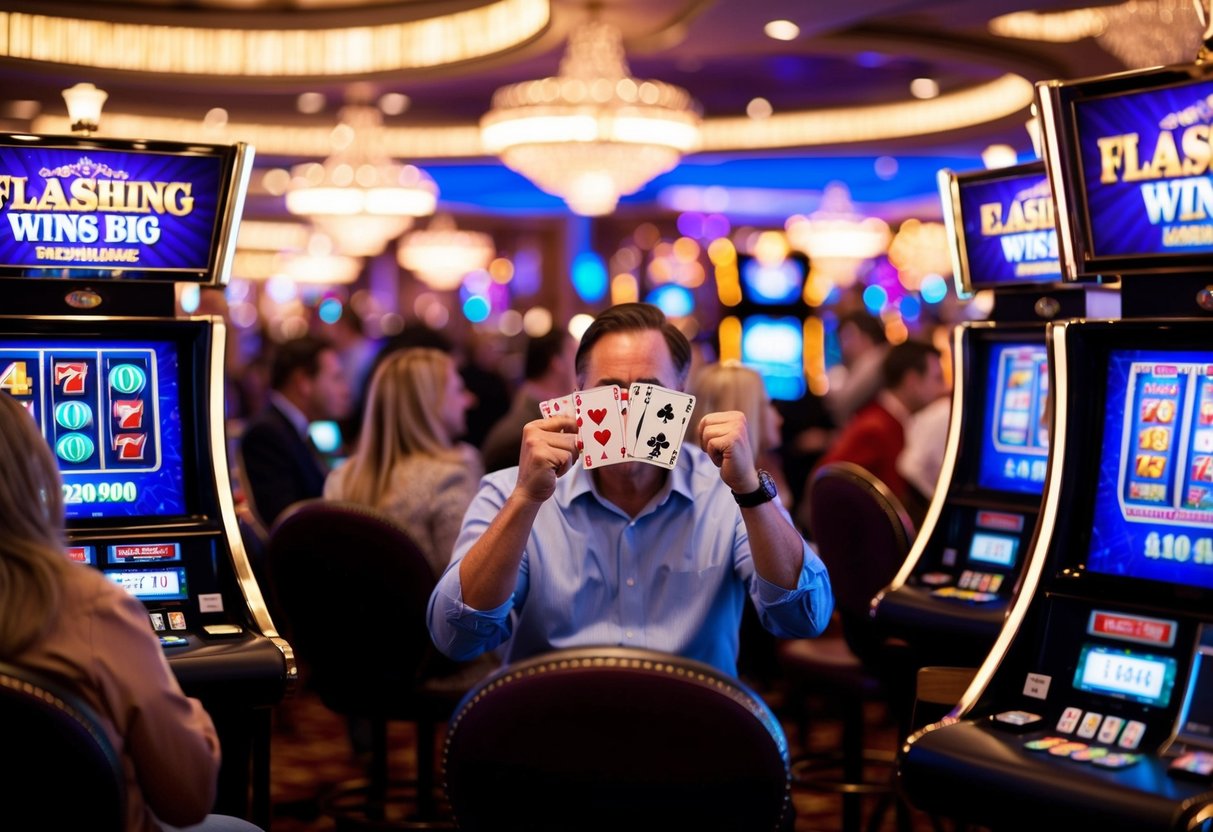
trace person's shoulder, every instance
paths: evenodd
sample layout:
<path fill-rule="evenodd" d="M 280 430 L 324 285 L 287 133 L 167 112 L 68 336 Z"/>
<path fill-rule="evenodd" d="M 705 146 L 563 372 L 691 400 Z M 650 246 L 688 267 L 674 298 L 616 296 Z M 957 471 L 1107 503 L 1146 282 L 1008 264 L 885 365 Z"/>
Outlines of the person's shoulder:
<path fill-rule="evenodd" d="M 109 612 L 121 609 L 133 608 L 137 605 L 141 614 L 145 611 L 142 603 L 133 597 L 124 589 L 95 568 L 82 564 L 72 563 L 64 573 L 62 584 L 64 592 L 64 609 L 76 609 L 79 613 L 91 609 Z"/>

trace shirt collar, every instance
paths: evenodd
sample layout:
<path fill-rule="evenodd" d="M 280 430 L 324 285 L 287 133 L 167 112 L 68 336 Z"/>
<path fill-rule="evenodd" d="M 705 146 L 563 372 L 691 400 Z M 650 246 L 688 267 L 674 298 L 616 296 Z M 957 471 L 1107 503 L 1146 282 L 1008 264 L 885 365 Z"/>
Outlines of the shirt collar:
<path fill-rule="evenodd" d="M 678 493 L 689 501 L 693 501 L 693 489 L 692 480 L 695 469 L 705 464 L 711 465 L 706 455 L 696 446 L 684 444 L 678 461 L 658 493 L 655 505 L 659 505 L 665 502 L 670 493 Z M 582 495 L 591 494 L 595 499 L 602 500 L 595 487 L 591 471 L 584 468 L 578 459 L 558 488 L 554 498 L 561 509 L 566 508 Z"/>
<path fill-rule="evenodd" d="M 270 402 L 285 416 L 301 437 L 306 437 L 308 433 L 309 421 L 306 415 L 288 399 L 278 391 L 272 389 L 269 394 Z"/>
<path fill-rule="evenodd" d="M 904 427 L 908 427 L 912 420 L 912 413 L 902 404 L 903 403 L 887 390 L 882 390 L 877 395 L 877 402 Z"/>

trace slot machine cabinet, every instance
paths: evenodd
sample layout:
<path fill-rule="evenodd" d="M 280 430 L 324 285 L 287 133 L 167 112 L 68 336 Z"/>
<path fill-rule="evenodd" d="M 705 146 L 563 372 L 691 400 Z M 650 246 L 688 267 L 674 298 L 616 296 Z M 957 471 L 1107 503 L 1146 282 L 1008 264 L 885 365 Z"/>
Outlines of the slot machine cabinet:
<path fill-rule="evenodd" d="M 1079 823 L 1102 829 L 1184 829 L 1193 812 L 1213 799 L 1209 780 L 1173 766 L 1197 765 L 1213 744 L 1208 721 L 1210 670 L 1202 660 L 1213 641 L 1213 341 L 1210 322 L 1063 322 L 1053 326 L 1051 355 L 1059 394 L 1053 423 L 1056 453 L 1062 461 L 1050 470 L 1040 527 L 1021 590 L 998 641 L 953 715 L 910 739 L 899 770 L 903 784 L 915 805 L 982 823 Z"/>
<path fill-rule="evenodd" d="M 1020 589 L 995 644 L 960 701 L 948 716 L 909 738 L 899 761 L 899 782 L 914 805 L 997 828 L 1096 828 L 1112 830 L 1206 830 L 1213 819 L 1213 739 L 1209 656 L 1213 633 L 1213 311 L 1208 274 L 1213 238 L 1208 212 L 1182 200 L 1209 190 L 1208 161 L 1191 163 L 1192 136 L 1209 134 L 1203 106 L 1213 89 L 1209 66 L 1197 64 L 1037 85 L 1047 160 L 1056 188 L 1061 256 L 1067 274 L 1120 273 L 1125 321 L 1066 321 L 1050 326 L 1049 357 L 1054 387 L 1053 447 L 1038 527 Z"/>
<path fill-rule="evenodd" d="M 953 331 L 953 399 L 946 450 L 937 488 L 909 555 L 890 585 L 874 599 L 872 613 L 881 632 L 910 645 L 916 665 L 978 666 L 995 640 L 1019 583 L 1030 541 L 1036 528 L 1049 454 L 1048 418 L 1049 380 L 1045 329 L 1050 320 L 1118 312 L 1118 294 L 1107 286 L 1062 285 L 1049 180 L 1042 162 L 960 175 L 944 169 L 939 178 L 959 295 L 963 297 L 985 289 L 996 297 L 989 321 L 959 324 Z"/>
<path fill-rule="evenodd" d="M 215 811 L 248 818 L 268 829 L 270 710 L 294 683 L 296 668 L 290 646 L 275 630 L 240 536 L 227 464 L 223 412 L 224 322 L 213 317 L 176 318 L 175 281 L 217 286 L 225 283 L 253 151 L 247 147 L 62 137 L 0 136 L 0 212 L 5 213 L 0 289 L 6 299 L 0 321 L 0 391 L 19 400 L 38 423 L 60 466 L 66 507 L 68 556 L 99 570 L 145 603 L 150 629 L 161 639 L 169 665 L 186 693 L 201 700 L 215 722 L 224 752 Z"/>

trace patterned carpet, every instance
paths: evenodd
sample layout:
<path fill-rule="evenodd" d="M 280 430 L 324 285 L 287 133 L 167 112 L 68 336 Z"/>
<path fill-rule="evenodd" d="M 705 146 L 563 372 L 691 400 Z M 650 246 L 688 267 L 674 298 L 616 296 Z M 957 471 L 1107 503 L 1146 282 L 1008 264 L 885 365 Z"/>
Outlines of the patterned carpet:
<path fill-rule="evenodd" d="M 280 704 L 275 711 L 275 726 L 272 741 L 271 776 L 272 821 L 270 832 L 333 832 L 337 825 L 320 814 L 318 800 L 336 784 L 361 776 L 362 771 L 353 757 L 344 719 L 330 712 L 311 694 L 302 690 Z M 794 795 L 797 817 L 795 832 L 834 832 L 842 829 L 840 797 L 796 789 Z M 390 739 L 392 776 L 406 779 L 416 772 L 415 742 L 410 725 L 392 725 Z M 826 752 L 837 748 L 841 741 L 841 723 L 828 710 L 828 703 L 810 703 L 815 717 L 809 740 L 810 751 Z M 892 751 L 895 746 L 895 733 L 882 706 L 873 704 L 865 711 L 868 746 Z M 932 828 L 926 817 L 914 811 L 909 818 L 911 832 L 923 832 Z M 788 722 L 785 727 L 794 755 L 799 752 L 796 725 Z M 892 812 L 888 812 L 877 828 L 879 832 L 898 830 Z M 761 691 L 778 713 L 781 694 L 776 690 Z M 864 799 L 863 818 L 866 830 L 875 799 Z"/>

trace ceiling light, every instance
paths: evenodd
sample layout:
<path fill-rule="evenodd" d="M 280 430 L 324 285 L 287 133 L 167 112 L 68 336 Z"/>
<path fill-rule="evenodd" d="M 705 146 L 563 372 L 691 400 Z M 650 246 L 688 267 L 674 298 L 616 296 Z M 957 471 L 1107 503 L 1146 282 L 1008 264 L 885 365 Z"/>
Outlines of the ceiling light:
<path fill-rule="evenodd" d="M 108 96 L 106 92 L 89 83 L 79 83 L 61 92 L 68 109 L 72 132 L 87 135 L 98 130 L 102 108 Z"/>
<path fill-rule="evenodd" d="M 437 187 L 429 176 L 417 167 L 394 162 L 382 148 L 381 115 L 377 108 L 360 103 L 344 106 L 339 114 L 340 122 L 333 131 L 334 153 L 322 164 L 313 163 L 295 166 L 286 196 L 286 206 L 291 213 L 311 218 L 316 225 L 336 239 L 339 250 L 369 256 L 382 250 L 387 241 L 399 235 L 411 225 L 413 218 L 434 213 L 437 199 Z"/>
<path fill-rule="evenodd" d="M 413 273 L 424 283 L 434 290 L 450 290 L 458 288 L 467 274 L 487 267 L 497 253 L 491 237 L 484 233 L 457 229 L 450 215 L 441 214 L 432 219 L 428 228 L 415 230 L 404 236 L 398 245 L 397 256 L 399 265 Z"/>
<path fill-rule="evenodd" d="M 557 76 L 505 86 L 494 92 L 492 108 L 481 120 L 481 136 L 486 151 L 497 154 L 507 166 L 527 177 L 540 189 L 563 198 L 574 213 L 599 216 L 612 210 L 621 196 L 634 193 L 654 177 L 673 168 L 684 153 L 699 147 L 699 117 L 686 90 L 657 81 L 630 78 L 619 29 L 593 20 L 573 30 Z"/>
<path fill-rule="evenodd" d="M 326 98 L 322 93 L 316 92 L 305 92 L 298 95 L 296 102 L 296 108 L 300 113 L 307 114 L 315 114 L 321 112 L 324 108 L 326 104 Z"/>
<path fill-rule="evenodd" d="M 761 97 L 757 97 L 748 102 L 746 109 L 746 115 L 753 119 L 762 119 L 769 118 L 773 113 L 773 107 L 767 99 Z"/>
<path fill-rule="evenodd" d="M 379 108 L 386 115 L 394 116 L 400 115 L 406 111 L 411 104 L 411 100 L 409 96 L 398 93 L 386 93 L 380 97 L 378 104 Z"/>
<path fill-rule="evenodd" d="M 825 187 L 819 209 L 806 217 L 798 215 L 789 218 L 786 224 L 787 236 L 790 244 L 809 255 L 811 281 L 827 280 L 834 285 L 846 287 L 854 284 L 858 276 L 858 269 L 864 261 L 878 256 L 887 250 L 891 236 L 888 224 L 879 218 L 866 216 L 857 211 L 851 200 L 849 190 L 845 184 L 833 181 Z"/>
<path fill-rule="evenodd" d="M 1018 160 L 1017 150 L 1006 144 L 991 144 L 982 151 L 981 158 L 986 169 L 991 169 L 1007 167 L 1017 164 Z"/>
<path fill-rule="evenodd" d="M 798 25 L 788 20 L 773 20 L 765 24 L 763 31 L 770 38 L 782 41 L 791 41 L 797 38 L 800 33 L 800 29 Z"/>
<path fill-rule="evenodd" d="M 909 88 L 912 96 L 921 100 L 933 99 L 939 96 L 940 92 L 940 88 L 938 82 L 933 79 L 923 77 L 913 79 L 910 84 Z"/>

